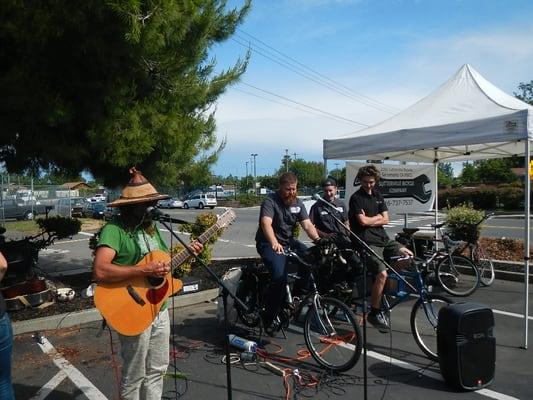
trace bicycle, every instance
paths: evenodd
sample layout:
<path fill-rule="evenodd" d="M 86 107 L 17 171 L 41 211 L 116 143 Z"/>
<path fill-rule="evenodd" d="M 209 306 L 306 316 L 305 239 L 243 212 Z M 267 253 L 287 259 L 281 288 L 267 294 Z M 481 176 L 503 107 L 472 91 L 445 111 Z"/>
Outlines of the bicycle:
<path fill-rule="evenodd" d="M 305 314 L 303 325 L 303 332 L 306 346 L 314 360 L 321 366 L 329 370 L 341 372 L 351 369 L 359 360 L 362 348 L 360 329 L 355 316 L 351 309 L 344 303 L 338 299 L 322 296 L 318 291 L 314 276 L 315 265 L 306 261 L 292 250 L 285 251 L 291 261 L 310 269 L 309 280 L 310 290 L 302 299 L 293 298 L 290 285 L 298 276 L 294 274 L 289 274 L 290 280 L 286 287 L 286 296 L 284 304 L 278 315 L 280 330 L 288 328 L 291 322 L 295 324 L 301 324 L 299 317 Z M 244 325 L 251 327 L 259 327 L 263 332 L 262 319 L 266 302 L 266 296 L 270 274 L 263 264 L 257 266 L 244 267 L 243 271 L 236 293 L 237 297 L 249 308 L 245 310 L 237 306 L 237 314 Z"/>
<path fill-rule="evenodd" d="M 456 254 L 462 254 L 466 251 L 468 251 L 467 256 L 478 268 L 480 277 L 480 282 L 483 286 L 487 287 L 491 285 L 495 278 L 495 274 L 493 262 L 487 255 L 484 248 L 479 241 L 479 225 L 492 217 L 495 213 L 488 213 L 476 224 L 463 225 L 462 229 L 456 229 L 456 235 L 459 234 L 465 245 L 456 250 Z"/>
<path fill-rule="evenodd" d="M 446 224 L 442 223 L 436 225 L 432 224 L 431 227 L 439 231 L 440 240 L 434 240 L 442 243 L 444 247 L 436 250 L 426 250 L 422 256 L 416 253 L 416 247 L 414 238 L 414 234 L 420 230 L 417 228 L 403 228 L 403 233 L 397 238 L 405 244 L 409 244 L 416 257 L 425 262 L 428 266 L 429 271 L 434 271 L 435 278 L 440 286 L 450 295 L 463 297 L 468 296 L 474 292 L 479 285 L 480 279 L 479 271 L 476 265 L 468 258 L 461 255 L 457 254 L 456 249 L 463 244 L 463 241 L 455 241 L 450 238 L 449 234 L 442 232 L 442 227 Z"/>
<path fill-rule="evenodd" d="M 426 280 L 430 272 L 426 263 L 414 260 L 409 268 L 398 272 L 389 269 L 386 283 L 381 303 L 381 309 L 390 324 L 390 315 L 392 310 L 399 304 L 409 300 L 413 295 L 418 297 L 411 310 L 410 315 L 410 328 L 415 342 L 425 355 L 430 359 L 434 361 L 438 361 L 437 347 L 437 333 L 438 317 L 440 309 L 449 305 L 453 302 L 446 297 L 441 295 L 430 293 L 426 284 Z"/>

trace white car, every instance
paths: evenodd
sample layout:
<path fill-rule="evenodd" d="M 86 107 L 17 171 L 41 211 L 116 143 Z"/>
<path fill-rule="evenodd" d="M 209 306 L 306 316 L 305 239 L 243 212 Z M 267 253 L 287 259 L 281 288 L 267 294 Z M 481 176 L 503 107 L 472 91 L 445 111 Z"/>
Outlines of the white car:
<path fill-rule="evenodd" d="M 158 202 L 158 207 L 161 208 L 183 208 L 184 205 L 182 201 L 178 199 L 173 198 L 169 198 L 169 199 L 162 200 Z"/>
<path fill-rule="evenodd" d="M 95 194 L 95 195 L 87 199 L 88 202 L 105 202 L 106 200 L 106 196 L 103 194 Z"/>
<path fill-rule="evenodd" d="M 213 209 L 217 204 L 217 200 L 214 194 L 197 194 L 186 200 L 183 203 L 183 208 L 187 209 L 190 208 L 197 208 L 202 209 L 206 207 Z"/>

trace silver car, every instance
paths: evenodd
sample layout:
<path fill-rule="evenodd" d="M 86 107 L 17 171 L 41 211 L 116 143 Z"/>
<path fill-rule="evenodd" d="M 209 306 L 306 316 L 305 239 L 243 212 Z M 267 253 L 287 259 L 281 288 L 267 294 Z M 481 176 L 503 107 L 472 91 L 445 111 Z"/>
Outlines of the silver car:
<path fill-rule="evenodd" d="M 183 208 L 183 203 L 181 200 L 173 198 L 168 198 L 170 199 L 160 200 L 158 203 L 158 207 L 161 208 Z"/>
<path fill-rule="evenodd" d="M 206 207 L 213 209 L 217 204 L 217 200 L 214 194 L 197 194 L 186 200 L 183 203 L 183 208 L 187 209 L 190 208 L 197 208 L 202 209 Z"/>

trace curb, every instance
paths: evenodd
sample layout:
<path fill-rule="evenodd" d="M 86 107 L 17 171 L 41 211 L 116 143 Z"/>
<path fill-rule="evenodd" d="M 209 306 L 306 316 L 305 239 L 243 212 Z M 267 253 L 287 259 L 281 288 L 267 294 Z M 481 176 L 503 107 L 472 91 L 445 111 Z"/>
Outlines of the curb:
<path fill-rule="evenodd" d="M 12 326 L 14 335 L 38 331 L 49 330 L 53 330 L 71 327 L 82 324 L 102 320 L 101 313 L 95 308 L 80 311 L 60 314 L 44 317 L 14 322 L 13 321 Z M 169 302 L 169 308 L 179 308 L 214 300 L 218 295 L 219 289 L 217 288 L 192 293 L 174 296 Z M 524 272 L 513 272 L 495 269 L 495 275 L 496 279 L 518 282 L 524 282 Z M 499 265 L 514 266 L 519 266 L 523 267 L 524 264 L 520 262 L 514 262 L 500 261 L 494 260 L 495 268 Z M 241 260 L 247 260 L 252 261 L 257 259 L 257 257 L 242 257 Z M 529 277 L 529 283 L 533 283 L 533 272 Z M 226 261 L 234 260 L 234 258 L 229 259 L 220 259 L 220 261 Z"/>
<path fill-rule="evenodd" d="M 102 316 L 96 308 L 83 310 L 83 311 L 67 313 L 15 322 L 12 323 L 13 333 L 15 335 L 37 331 L 54 330 L 71 327 L 82 324 L 102 320 Z M 211 289 L 188 294 L 175 296 L 169 299 L 169 308 L 179 308 L 210 301 L 218 296 L 219 288 Z"/>

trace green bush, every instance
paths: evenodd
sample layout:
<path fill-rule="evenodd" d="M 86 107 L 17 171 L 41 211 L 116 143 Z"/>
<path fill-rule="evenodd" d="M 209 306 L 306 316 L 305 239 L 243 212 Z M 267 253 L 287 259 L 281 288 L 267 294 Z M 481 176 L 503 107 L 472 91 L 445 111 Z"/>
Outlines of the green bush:
<path fill-rule="evenodd" d="M 510 184 L 506 184 L 498 186 L 498 196 L 499 202 L 502 207 L 507 210 L 512 210 L 523 209 L 524 193 L 523 188 L 516 185 Z"/>
<path fill-rule="evenodd" d="M 493 186 L 485 185 L 474 188 L 456 188 L 443 190 L 439 192 L 439 208 L 443 209 L 467 204 L 477 209 L 485 209 L 485 210 L 497 208 L 500 193 L 499 189 Z"/>
<path fill-rule="evenodd" d="M 456 240 L 460 240 L 471 241 L 476 240 L 479 236 L 481 225 L 475 225 L 481 222 L 485 214 L 484 212 L 462 204 L 461 206 L 453 207 L 449 209 L 446 215 L 445 220 L 449 234 Z"/>
<path fill-rule="evenodd" d="M 261 204 L 262 199 L 261 197 L 254 194 L 241 194 L 237 196 L 236 200 L 243 206 L 252 206 Z"/>

